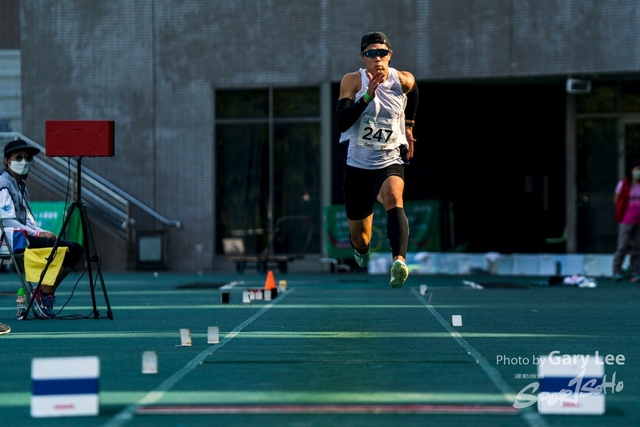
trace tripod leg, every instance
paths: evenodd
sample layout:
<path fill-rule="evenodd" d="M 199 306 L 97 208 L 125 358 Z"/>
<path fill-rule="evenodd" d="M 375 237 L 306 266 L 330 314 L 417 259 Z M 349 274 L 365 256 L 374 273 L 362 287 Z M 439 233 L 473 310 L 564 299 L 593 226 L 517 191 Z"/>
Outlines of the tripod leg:
<path fill-rule="evenodd" d="M 83 203 L 80 208 L 80 212 L 85 246 L 85 253 L 91 289 L 91 293 L 95 318 L 98 318 L 99 314 L 96 305 L 94 283 L 95 283 L 91 266 L 92 261 L 97 263 L 96 271 L 103 293 L 107 310 L 107 317 L 113 321 L 113 316 L 102 273 L 100 264 L 91 230 L 86 211 L 86 208 Z"/>
<path fill-rule="evenodd" d="M 111 310 L 109 299 L 107 293 L 106 288 L 104 285 L 104 281 L 100 267 L 97 270 L 101 285 L 107 309 L 107 317 L 111 320 L 113 320 L 113 314 Z"/>
<path fill-rule="evenodd" d="M 89 225 L 86 216 L 85 207 L 81 203 L 80 208 L 81 223 L 83 234 L 83 239 L 88 276 L 91 295 L 94 318 L 96 319 L 100 316 L 97 307 L 95 295 L 95 289 L 93 273 L 92 269 L 93 255 L 91 251 L 90 244 L 90 240 L 88 237 L 88 233 Z"/>

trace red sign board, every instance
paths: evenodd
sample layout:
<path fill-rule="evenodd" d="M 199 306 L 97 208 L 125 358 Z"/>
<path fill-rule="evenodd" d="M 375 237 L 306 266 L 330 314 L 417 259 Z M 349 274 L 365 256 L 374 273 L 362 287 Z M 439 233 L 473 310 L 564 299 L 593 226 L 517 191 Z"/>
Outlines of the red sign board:
<path fill-rule="evenodd" d="M 109 157 L 114 156 L 114 121 L 102 120 L 90 120 L 86 121 L 76 120 L 48 120 L 46 123 L 46 155 L 49 157 Z"/>

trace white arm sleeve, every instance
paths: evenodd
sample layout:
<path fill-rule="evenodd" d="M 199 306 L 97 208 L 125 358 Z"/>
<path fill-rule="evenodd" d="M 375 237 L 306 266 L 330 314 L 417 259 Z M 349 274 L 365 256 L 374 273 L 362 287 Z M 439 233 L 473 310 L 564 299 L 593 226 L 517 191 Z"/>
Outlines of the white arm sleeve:
<path fill-rule="evenodd" d="M 5 187 L 0 192 L 0 216 L 3 220 L 8 219 L 15 219 L 16 217 L 14 204 L 9 192 Z"/>
<path fill-rule="evenodd" d="M 5 188 L 0 191 L 0 218 L 2 218 L 3 226 L 8 227 L 17 228 L 26 230 L 28 235 L 33 236 L 37 236 L 40 230 L 38 227 L 30 224 L 21 224 L 16 218 L 15 206 L 8 190 Z"/>

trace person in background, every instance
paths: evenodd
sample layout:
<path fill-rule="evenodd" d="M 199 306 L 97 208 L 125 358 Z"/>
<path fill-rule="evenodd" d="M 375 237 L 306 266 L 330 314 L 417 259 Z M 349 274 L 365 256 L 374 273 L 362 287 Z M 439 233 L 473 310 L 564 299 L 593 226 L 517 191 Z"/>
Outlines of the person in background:
<path fill-rule="evenodd" d="M 29 204 L 29 197 L 26 185 L 26 178 L 35 156 L 41 151 L 37 148 L 32 147 L 22 140 L 15 140 L 6 144 L 4 151 L 4 160 L 6 169 L 0 174 L 0 214 L 3 226 L 27 231 L 28 248 L 40 248 L 53 247 L 56 240 L 56 235 L 37 226 Z M 58 247 L 68 247 L 61 269 L 53 285 L 42 284 L 39 291 L 31 296 L 35 299 L 34 305 L 41 317 L 48 318 L 56 317 L 53 309 L 55 301 L 55 290 L 62 281 L 75 266 L 82 256 L 83 250 L 82 246 L 75 242 L 60 240 Z"/>
<path fill-rule="evenodd" d="M 613 260 L 613 273 L 614 281 L 619 282 L 623 280 L 622 270 L 622 263 L 627 252 L 629 252 L 629 246 L 632 242 L 630 264 L 631 282 L 635 283 L 640 280 L 640 164 L 640 159 L 635 158 L 631 163 L 626 177 L 619 181 L 615 189 L 614 202 L 616 206 L 616 220 L 619 224 L 618 241 Z"/>

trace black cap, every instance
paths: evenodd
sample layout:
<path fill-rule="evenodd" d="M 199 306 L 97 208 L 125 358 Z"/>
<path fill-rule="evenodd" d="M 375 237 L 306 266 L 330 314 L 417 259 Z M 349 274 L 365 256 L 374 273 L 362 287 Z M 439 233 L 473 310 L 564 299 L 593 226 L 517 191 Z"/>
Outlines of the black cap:
<path fill-rule="evenodd" d="M 6 158 L 10 157 L 11 153 L 16 152 L 14 151 L 24 150 L 35 156 L 41 151 L 37 148 L 29 146 L 25 141 L 19 139 L 10 142 L 5 145 L 4 150 L 4 157 Z"/>
<path fill-rule="evenodd" d="M 390 43 L 387 37 L 384 33 L 380 32 L 371 32 L 366 34 L 362 37 L 361 44 L 361 52 L 363 52 L 365 48 L 369 45 L 374 44 L 384 44 L 391 49 Z"/>

